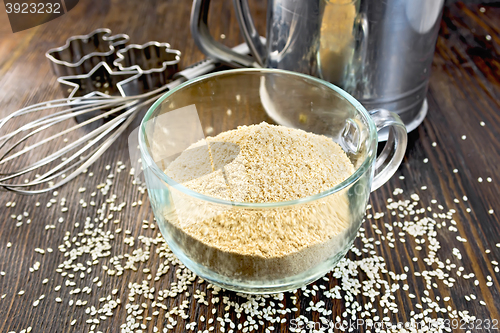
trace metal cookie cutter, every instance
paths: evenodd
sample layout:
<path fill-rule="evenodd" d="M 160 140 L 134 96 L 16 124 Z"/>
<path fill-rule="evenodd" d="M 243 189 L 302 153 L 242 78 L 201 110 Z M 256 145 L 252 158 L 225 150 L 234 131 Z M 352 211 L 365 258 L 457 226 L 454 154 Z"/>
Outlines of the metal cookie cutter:
<path fill-rule="evenodd" d="M 59 77 L 58 82 L 63 86 L 68 87 L 67 92 L 70 98 L 82 97 L 83 98 L 119 96 L 123 97 L 133 95 L 137 80 L 142 75 L 138 70 L 124 71 L 113 71 L 110 67 L 108 63 L 103 61 L 96 66 L 87 74 L 70 76 Z M 101 113 L 109 111 L 107 108 L 102 110 L 90 112 L 75 117 L 78 123 L 85 121 Z M 102 124 L 102 121 L 96 124 Z"/>
<path fill-rule="evenodd" d="M 134 93 L 139 93 L 161 87 L 168 83 L 174 74 L 178 71 L 181 53 L 180 51 L 171 49 L 169 43 L 160 43 L 155 41 L 151 41 L 142 45 L 132 44 L 117 52 L 117 58 L 114 62 L 114 65 L 123 71 L 136 70 L 142 74 L 136 83 L 135 89 Z"/>
<path fill-rule="evenodd" d="M 118 71 L 113 71 L 110 67 L 108 63 L 103 61 L 97 64 L 89 73 L 81 75 L 67 76 L 59 77 L 58 82 L 63 85 L 71 87 L 67 91 L 69 98 L 78 97 L 82 97 L 91 93 L 96 92 L 110 96 L 117 95 L 124 97 L 129 95 L 127 85 L 132 83 L 140 77 L 142 73 L 136 70 Z"/>
<path fill-rule="evenodd" d="M 87 35 L 75 36 L 68 38 L 64 46 L 48 50 L 46 56 L 51 62 L 53 71 L 56 76 L 78 75 L 88 73 L 97 65 L 103 61 L 111 65 L 116 58 L 116 51 L 124 47 L 129 40 L 129 35 L 123 34 L 111 35 L 111 30 L 105 28 L 101 28 L 95 30 Z"/>

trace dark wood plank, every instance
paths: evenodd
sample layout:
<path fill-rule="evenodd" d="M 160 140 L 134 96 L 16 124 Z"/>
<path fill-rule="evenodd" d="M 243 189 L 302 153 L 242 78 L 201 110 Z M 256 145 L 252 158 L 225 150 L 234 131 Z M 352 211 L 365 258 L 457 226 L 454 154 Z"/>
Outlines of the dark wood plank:
<path fill-rule="evenodd" d="M 500 319 L 500 290 L 499 275 L 491 261 L 500 261 L 500 219 L 500 189 L 498 185 L 500 170 L 500 10 L 499 4 L 471 5 L 456 2 L 445 9 L 435 55 L 428 95 L 429 113 L 423 124 L 409 136 L 409 146 L 403 163 L 394 177 L 371 196 L 371 215 L 363 225 L 365 237 L 380 240 L 390 232 L 385 223 L 403 222 L 408 219 L 392 216 L 387 208 L 387 200 L 409 200 L 412 193 L 419 194 L 422 207 L 431 206 L 435 211 L 454 209 L 457 232 L 448 231 L 450 223 L 436 231 L 441 247 L 436 254 L 443 262 L 447 259 L 464 268 L 463 274 L 475 273 L 475 278 L 465 279 L 451 272 L 457 283 L 451 288 L 438 281 L 438 287 L 428 291 L 431 298 L 441 297 L 440 305 L 468 311 L 480 319 Z M 116 332 L 127 319 L 128 283 L 146 280 L 149 273 L 143 273 L 144 268 L 157 269 L 163 259 L 155 252 L 160 246 L 141 243 L 139 236 L 156 237 L 158 229 L 142 229 L 143 219 L 154 225 L 153 217 L 146 194 L 140 192 L 130 179 L 127 141 L 123 138 L 88 170 L 95 175 L 84 174 L 60 189 L 57 198 L 50 193 L 36 196 L 23 196 L 0 192 L 0 270 L 6 273 L 0 279 L 0 308 L 0 332 L 20 331 L 31 326 L 34 332 L 89 332 L 91 327 L 84 309 L 102 304 L 98 298 L 110 296 L 122 302 L 108 319 L 102 321 L 94 331 Z M 190 1 L 82 1 L 69 13 L 47 24 L 14 34 L 10 30 L 5 12 L 0 11 L 0 118 L 23 106 L 63 96 L 44 54 L 50 48 L 62 45 L 68 37 L 89 32 L 99 27 L 108 27 L 115 33 L 128 33 L 133 43 L 142 43 L 152 40 L 167 42 L 182 52 L 182 68 L 203 58 L 190 37 L 189 27 Z M 82 279 L 78 270 L 72 280 L 55 271 L 68 258 L 56 247 L 64 243 L 67 233 L 82 240 L 78 233 L 83 231 L 86 218 L 96 216 L 98 207 L 112 194 L 117 194 L 116 202 L 128 202 L 121 212 L 114 212 L 111 221 L 99 228 L 113 232 L 111 256 L 102 258 Z M 431 269 L 421 260 L 430 254 L 425 246 L 419 251 L 416 237 L 406 234 L 402 243 L 397 234 L 393 249 L 384 241 L 374 247 L 376 254 L 384 259 L 388 270 L 402 274 L 408 266 L 407 280 L 398 282 L 384 273 L 381 278 L 391 283 L 408 284 L 410 289 L 393 292 L 399 313 L 388 314 L 393 322 L 407 322 L 411 311 L 421 312 L 416 305 L 424 300 L 425 280 L 414 273 Z M 182 333 L 187 322 L 198 322 L 197 330 L 208 329 L 209 325 L 199 319 L 213 317 L 212 308 L 221 316 L 228 312 L 232 321 L 239 322 L 233 310 L 226 312 L 222 303 L 202 305 L 192 299 L 196 289 L 207 293 L 209 302 L 214 296 L 207 284 L 196 280 L 188 289 L 190 296 L 181 295 L 164 301 L 168 310 L 159 309 L 159 315 L 140 322 L 147 326 L 143 331 L 152 332 L 154 324 L 161 329 L 167 324 L 165 313 L 189 299 L 188 320 L 181 319 L 173 331 Z M 230 1 L 214 0 L 210 19 L 213 35 L 228 46 L 242 42 Z M 326 308 L 332 310 L 331 319 L 342 315 L 349 306 L 344 301 L 325 297 L 323 293 L 306 297 L 300 289 L 296 294 L 298 313 L 316 321 L 319 313 L 307 309 L 311 300 L 324 300 Z M 137 248 L 151 251 L 150 260 L 137 264 L 138 271 L 127 270 L 119 277 L 109 275 L 103 266 L 112 267 L 111 257 L 133 253 Z M 254 1 L 251 5 L 260 33 L 265 31 L 265 1 Z M 147 284 L 166 290 L 176 278 L 172 269 L 158 281 Z M 111 170 L 115 173 L 114 184 L 106 197 L 95 187 L 105 181 Z M 290 321 L 298 315 L 293 313 L 285 316 L 287 323 L 275 326 L 275 331 L 289 332 Z M 330 276 L 330 280 L 315 283 L 332 288 L 343 282 Z M 245 299 L 229 291 L 218 294 L 240 303 Z M 70 295 L 69 290 L 91 286 L 91 293 Z M 134 246 L 124 243 L 126 229 L 135 240 Z M 80 199 L 96 201 L 96 206 L 81 207 Z M 361 258 L 350 252 L 346 257 L 353 261 L 372 256 L 365 253 Z M 59 200 L 67 197 L 68 212 L 62 212 Z M 116 173 L 117 161 L 123 161 L 127 167 L 123 172 Z M 82 254 L 76 261 L 86 266 L 90 256 Z M 362 305 L 370 299 L 358 294 L 354 299 Z M 17 215 L 30 213 L 17 228 Z M 460 250 L 463 260 L 458 260 L 452 253 L 453 247 Z M 89 302 L 84 306 L 68 305 L 70 300 Z M 33 250 L 50 248 L 54 251 L 43 255 Z M 91 281 L 97 275 L 103 283 L 99 288 Z M 387 315 L 380 306 L 374 310 L 381 318 Z M 477 300 L 466 301 L 464 295 L 477 294 Z M 65 280 L 77 281 L 77 287 L 65 286 Z M 291 293 L 287 293 L 284 304 L 291 307 Z M 42 295 L 46 295 L 35 308 L 32 303 Z M 384 212 L 386 216 L 374 219 L 374 212 Z M 29 272 L 38 260 L 41 264 L 38 270 Z M 368 281 L 365 273 L 359 272 L 360 281 Z M 6 208 L 6 202 L 17 202 L 14 208 Z M 42 156 L 46 151 L 36 151 L 32 158 Z M 354 245 L 362 249 L 363 242 L 359 238 Z M 396 188 L 404 189 L 402 194 L 392 194 Z M 467 239 L 464 243 L 455 239 L 458 235 Z M 50 199 L 58 202 L 47 209 Z M 127 258 L 116 258 L 124 265 Z M 486 286 L 489 275 L 493 286 Z M 408 297 L 410 292 L 416 295 L 415 300 Z M 142 199 L 142 205 L 131 206 Z M 53 289 L 62 284 L 60 292 Z M 109 172 L 105 165 L 113 165 Z M 60 296 L 62 303 L 54 302 Z M 77 191 L 85 186 L 86 192 Z M 444 312 L 439 317 L 448 318 Z"/>

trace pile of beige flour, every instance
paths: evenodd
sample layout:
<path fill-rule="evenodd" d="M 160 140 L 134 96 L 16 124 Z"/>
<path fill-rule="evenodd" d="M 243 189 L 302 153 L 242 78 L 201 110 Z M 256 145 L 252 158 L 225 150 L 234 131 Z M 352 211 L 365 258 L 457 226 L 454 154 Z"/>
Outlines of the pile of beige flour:
<path fill-rule="evenodd" d="M 172 205 L 164 213 L 170 238 L 181 247 L 190 259 L 218 273 L 234 279 L 251 280 L 279 279 L 300 273 L 323 262 L 346 247 L 345 234 L 351 226 L 348 197 L 344 191 L 310 202 L 291 206 L 261 209 L 211 203 L 172 189 L 171 198 Z M 327 137 L 281 126 L 270 125 L 264 122 L 258 125 L 243 126 L 196 143 L 186 150 L 167 167 L 165 174 L 189 189 L 209 196 L 234 202 L 257 203 L 276 203 L 304 198 L 328 190 L 348 178 L 354 171 L 354 167 L 340 146 Z"/>

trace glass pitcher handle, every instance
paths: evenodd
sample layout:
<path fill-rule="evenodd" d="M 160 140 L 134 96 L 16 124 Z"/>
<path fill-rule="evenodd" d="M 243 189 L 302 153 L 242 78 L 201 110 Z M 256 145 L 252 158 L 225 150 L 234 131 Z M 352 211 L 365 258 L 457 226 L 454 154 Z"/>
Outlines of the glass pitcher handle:
<path fill-rule="evenodd" d="M 407 131 L 404 124 L 396 113 L 381 109 L 368 111 L 377 128 L 377 132 L 389 126 L 389 135 L 385 146 L 381 153 L 377 158 L 375 164 L 375 173 L 371 188 L 371 192 L 377 189 L 387 182 L 394 174 L 399 166 L 404 156 L 407 145 Z"/>
<path fill-rule="evenodd" d="M 240 28 L 240 29 L 245 41 L 248 45 L 252 55 L 257 63 L 261 66 L 265 68 L 266 49 L 265 51 L 266 46 L 261 37 L 256 29 L 254 22 L 249 9 L 248 0 L 233 0 L 236 15 Z"/>
<path fill-rule="evenodd" d="M 208 25 L 208 13 L 210 5 L 210 0 L 193 0 L 190 23 L 191 32 L 195 43 L 200 50 L 206 55 L 223 63 L 235 68 L 246 67 L 261 67 L 252 57 L 238 53 L 218 42 L 211 36 Z"/>

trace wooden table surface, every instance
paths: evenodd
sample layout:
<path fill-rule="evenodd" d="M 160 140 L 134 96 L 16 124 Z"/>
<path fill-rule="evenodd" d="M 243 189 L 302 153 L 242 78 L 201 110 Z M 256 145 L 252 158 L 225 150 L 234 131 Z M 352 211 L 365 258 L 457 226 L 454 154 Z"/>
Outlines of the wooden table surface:
<path fill-rule="evenodd" d="M 407 273 L 407 280 L 397 281 L 386 272 L 380 272 L 381 279 L 400 285 L 401 289 L 392 292 L 391 302 L 396 304 L 398 312 L 385 313 L 379 297 L 375 297 L 373 315 L 388 316 L 392 322 L 409 322 L 413 310 L 418 313 L 432 305 L 430 298 L 446 310 L 428 316 L 452 319 L 459 314 L 452 310 L 467 311 L 483 322 L 500 320 L 500 274 L 495 262 L 500 260 L 500 140 L 500 6 L 492 4 L 483 6 L 457 3 L 445 9 L 433 64 L 428 96 L 429 112 L 422 125 L 409 135 L 409 145 L 402 165 L 390 181 L 371 195 L 371 206 L 364 227 L 364 237 L 382 241 L 374 247 L 374 253 L 362 253 L 361 258 L 378 256 L 385 260 L 387 270 L 399 274 Z M 169 324 L 164 314 L 188 299 L 187 319 L 180 318 L 172 331 L 183 332 L 187 323 L 196 322 L 199 329 L 209 329 L 213 310 L 222 318 L 226 312 L 234 323 L 244 322 L 222 304 L 222 295 L 239 303 L 247 300 L 230 292 L 220 292 L 220 302 L 212 305 L 213 291 L 206 283 L 197 281 L 176 297 L 158 301 L 158 289 L 169 289 L 175 275 L 175 266 L 157 281 L 148 280 L 148 268 L 155 272 L 163 261 L 160 245 L 148 244 L 142 236 L 154 238 L 159 230 L 143 227 L 145 219 L 154 228 L 153 215 L 146 195 L 131 183 L 126 139 L 122 138 L 86 173 L 60 189 L 57 197 L 51 193 L 33 196 L 23 196 L 0 191 L 0 332 L 42 332 L 118 332 L 127 319 L 127 305 L 147 303 L 148 309 L 140 320 L 142 332 L 153 332 L 155 326 L 161 331 Z M 63 96 L 44 54 L 49 48 L 63 45 L 67 37 L 87 33 L 99 27 L 111 28 L 113 32 L 129 34 L 133 43 L 142 43 L 152 40 L 167 42 L 182 52 L 182 68 L 203 58 L 191 39 L 188 27 L 191 3 L 187 1 L 89 1 L 82 0 L 71 12 L 49 23 L 15 34 L 11 32 L 5 11 L 0 10 L 0 118 L 20 107 Z M 411 219 L 390 214 L 386 200 L 409 200 L 413 192 L 420 196 L 420 206 L 433 208 L 421 214 L 448 223 L 435 228 L 440 247 L 435 256 L 450 267 L 441 268 L 456 280 L 451 288 L 438 279 L 430 281 L 436 285 L 428 290 L 422 272 L 437 269 L 423 260 L 432 256 L 427 245 L 409 231 L 400 235 L 397 223 Z M 297 311 L 282 316 L 287 323 L 272 325 L 277 332 L 288 332 L 291 320 L 300 314 L 317 322 L 319 313 L 309 308 L 309 301 L 324 301 L 331 320 L 353 307 L 351 302 L 327 297 L 321 290 L 314 296 L 298 290 Z M 211 20 L 212 34 L 230 46 L 241 42 L 230 1 L 213 1 Z M 165 305 L 156 316 L 149 300 L 137 294 L 132 302 L 130 284 L 144 281 L 149 288 L 155 287 L 152 298 Z M 82 251 L 73 263 L 81 263 L 82 270 L 67 270 L 64 263 L 69 257 L 58 248 L 67 241 Z M 111 299 L 120 301 L 105 320 L 85 310 L 92 306 L 101 307 Z M 81 245 L 90 241 L 110 244 L 111 255 L 93 252 L 94 258 Z M 264 31 L 266 1 L 254 1 L 252 7 L 260 31 Z M 118 161 L 123 161 L 125 170 L 116 174 L 107 196 L 95 188 L 119 167 Z M 119 277 L 108 272 L 120 261 L 123 266 L 130 257 L 136 259 L 137 271 L 125 269 Z M 98 219 L 95 226 L 84 226 L 87 216 L 93 221 L 108 199 L 104 214 L 113 214 L 108 224 Z M 109 212 L 109 200 L 114 193 L 117 203 L 128 202 L 120 212 Z M 193 299 L 194 290 L 207 291 L 208 307 Z M 329 282 L 322 280 L 316 283 L 329 289 L 346 281 L 330 276 Z M 499 329 L 478 327 L 476 322 L 470 332 L 491 332 Z M 354 299 L 362 305 L 368 302 L 366 295 L 354 294 Z M 453 210 L 453 221 L 434 214 Z M 361 259 L 350 251 L 346 257 L 355 263 Z M 359 282 L 369 279 L 360 270 Z M 64 213 L 60 202 L 63 197 L 67 199 Z M 287 293 L 284 300 L 289 307 L 291 294 Z M 394 221 L 393 242 L 388 242 Z M 140 262 L 140 253 L 146 253 L 147 260 Z M 359 238 L 354 246 L 363 248 Z M 31 158 L 44 153 L 39 150 Z M 218 323 L 214 331 L 222 331 Z M 51 199 L 56 202 L 48 208 Z M 82 201 L 90 204 L 83 208 Z"/>

